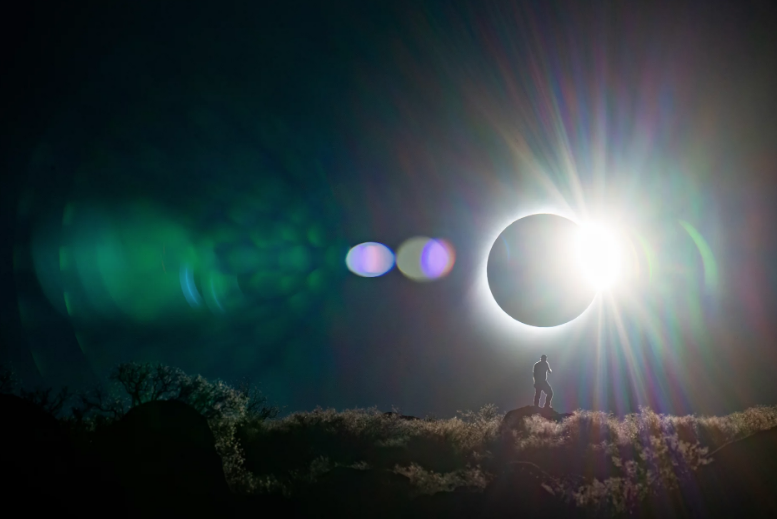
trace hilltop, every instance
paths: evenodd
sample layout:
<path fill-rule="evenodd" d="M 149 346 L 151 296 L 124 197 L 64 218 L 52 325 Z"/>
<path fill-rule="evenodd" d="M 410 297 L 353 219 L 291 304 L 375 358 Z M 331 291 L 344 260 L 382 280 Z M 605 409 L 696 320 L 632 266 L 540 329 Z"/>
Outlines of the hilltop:
<path fill-rule="evenodd" d="M 297 517 L 338 516 L 355 517 L 595 517 L 632 516 L 651 517 L 769 516 L 777 513 L 777 407 L 758 407 L 721 417 L 659 415 L 648 409 L 620 418 L 605 413 L 581 410 L 561 414 L 528 406 L 502 414 L 492 404 L 445 419 L 411 417 L 375 409 L 317 409 L 277 418 L 277 412 L 252 388 L 235 388 L 163 366 L 120 365 L 112 377 L 117 386 L 77 396 L 66 413 L 67 392 L 9 390 L 0 399 L 3 422 L 2 465 L 12 475 L 5 505 L 31 511 L 101 516 L 107 512 L 120 517 L 241 517 L 276 511 Z"/>

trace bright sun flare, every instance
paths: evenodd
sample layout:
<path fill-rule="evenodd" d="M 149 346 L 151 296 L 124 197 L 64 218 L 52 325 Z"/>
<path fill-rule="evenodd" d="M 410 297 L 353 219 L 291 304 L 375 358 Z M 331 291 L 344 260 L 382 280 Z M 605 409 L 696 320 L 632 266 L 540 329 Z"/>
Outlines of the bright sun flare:
<path fill-rule="evenodd" d="M 603 228 L 596 226 L 583 227 L 577 241 L 577 258 L 578 266 L 585 280 L 599 290 L 605 290 L 611 287 L 619 276 L 621 268 L 621 255 L 617 240 L 613 233 Z"/>

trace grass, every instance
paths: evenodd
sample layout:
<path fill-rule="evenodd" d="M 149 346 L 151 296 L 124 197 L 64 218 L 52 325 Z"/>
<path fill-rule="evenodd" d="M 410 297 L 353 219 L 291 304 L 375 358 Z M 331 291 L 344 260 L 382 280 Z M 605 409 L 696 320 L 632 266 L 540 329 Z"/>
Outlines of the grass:
<path fill-rule="evenodd" d="M 410 477 L 424 494 L 474 483 L 481 486 L 483 478 L 479 464 L 482 459 L 490 455 L 488 448 L 497 438 L 501 417 L 491 405 L 477 413 L 470 413 L 447 420 L 407 420 L 381 413 L 376 408 L 339 411 L 324 409 L 295 413 L 281 419 L 245 423 L 239 428 L 237 436 L 244 447 L 246 468 L 259 478 L 267 478 L 284 483 L 292 489 L 298 481 L 307 481 L 312 467 L 324 458 L 330 466 L 350 466 L 394 470 Z"/>
<path fill-rule="evenodd" d="M 464 412 L 450 419 L 405 420 L 384 414 L 373 408 L 338 411 L 326 409 L 295 413 L 284 418 L 243 424 L 236 435 L 244 448 L 245 466 L 257 481 L 273 481 L 263 488 L 293 494 L 300 484 L 309 484 L 331 467 L 344 466 L 390 470 L 407 476 L 419 495 L 449 491 L 461 486 L 483 488 L 511 461 L 532 461 L 556 478 L 558 492 L 597 515 L 611 515 L 630 511 L 650 494 L 676 488 L 681 478 L 709 461 L 709 453 L 729 442 L 777 425 L 777 406 L 752 408 L 725 416 L 675 416 L 658 414 L 648 409 L 620 418 L 606 413 L 580 410 L 560 422 L 550 422 L 536 415 L 526 419 L 524 429 L 504 438 L 499 432 L 503 415 L 490 405 L 476 412 Z"/>

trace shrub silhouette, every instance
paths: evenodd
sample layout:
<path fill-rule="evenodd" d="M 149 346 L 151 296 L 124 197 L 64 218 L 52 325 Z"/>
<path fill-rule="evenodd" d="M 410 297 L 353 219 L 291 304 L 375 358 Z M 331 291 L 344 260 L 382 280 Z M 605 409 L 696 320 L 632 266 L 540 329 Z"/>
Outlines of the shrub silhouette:
<path fill-rule="evenodd" d="M 210 381 L 199 375 L 194 376 L 188 375 L 179 369 L 161 364 L 141 363 L 124 363 L 117 366 L 108 378 L 124 391 L 116 391 L 116 387 L 107 389 L 100 387 L 80 395 L 80 405 L 73 410 L 80 416 L 91 413 L 112 418 L 124 415 L 131 408 L 144 403 L 159 400 L 174 400 L 186 403 L 194 408 L 207 419 L 218 417 L 250 417 L 256 420 L 263 420 L 276 415 L 279 410 L 266 404 L 267 400 L 255 387 L 243 384 L 235 388 L 220 380 Z"/>
<path fill-rule="evenodd" d="M 125 363 L 117 366 L 109 376 L 110 385 L 100 386 L 78 395 L 78 403 L 72 407 L 72 415 L 69 420 L 71 434 L 78 443 L 88 443 L 90 435 L 117 421 L 131 409 L 144 403 L 162 400 L 180 401 L 191 406 L 206 418 L 216 440 L 216 448 L 222 459 L 225 474 L 231 489 L 238 492 L 249 493 L 256 492 L 257 481 L 244 469 L 242 449 L 235 435 L 238 426 L 245 421 L 259 423 L 278 414 L 278 409 L 267 404 L 267 399 L 257 388 L 246 383 L 233 387 L 220 380 L 211 381 L 199 375 L 188 375 L 180 369 L 160 364 L 144 363 Z"/>
<path fill-rule="evenodd" d="M 59 417 L 64 411 L 67 403 L 69 402 L 73 395 L 68 387 L 64 387 L 55 393 L 52 388 L 38 388 L 31 390 L 27 390 L 21 387 L 14 371 L 6 366 L 0 364 L 0 394 L 8 394 L 17 396 L 26 401 L 29 402 L 42 409 L 53 417 Z"/>
<path fill-rule="evenodd" d="M 110 384 L 73 396 L 68 391 L 22 390 L 14 383 L 12 372 L 0 370 L 0 390 L 11 391 L 53 415 L 64 415 L 69 401 L 75 400 L 71 415 L 60 420 L 80 448 L 87 450 L 93 436 L 142 403 L 166 400 L 185 402 L 205 418 L 214 438 L 226 479 L 233 493 L 256 496 L 260 504 L 263 494 L 281 493 L 296 500 L 323 494 L 315 488 L 339 474 L 354 478 L 362 474 L 376 481 L 390 481 L 392 473 L 408 483 L 414 496 L 427 494 L 426 506 L 448 509 L 454 501 L 466 509 L 483 496 L 519 462 L 533 462 L 549 479 L 542 483 L 564 502 L 582 507 L 595 516 L 633 513 L 661 500 L 656 496 L 678 496 L 686 483 L 704 472 L 713 451 L 731 442 L 777 426 L 777 406 L 752 408 L 725 416 L 674 416 L 658 414 L 648 409 L 620 418 L 602 412 L 578 410 L 556 421 L 537 416 L 524 417 L 505 439 L 500 432 L 504 416 L 492 404 L 475 411 L 458 412 L 455 418 L 408 419 L 397 413 L 381 413 L 376 408 L 343 410 L 317 409 L 277 418 L 277 409 L 270 406 L 258 390 L 245 384 L 234 388 L 221 381 L 211 381 L 161 364 L 121 364 L 111 373 Z"/>

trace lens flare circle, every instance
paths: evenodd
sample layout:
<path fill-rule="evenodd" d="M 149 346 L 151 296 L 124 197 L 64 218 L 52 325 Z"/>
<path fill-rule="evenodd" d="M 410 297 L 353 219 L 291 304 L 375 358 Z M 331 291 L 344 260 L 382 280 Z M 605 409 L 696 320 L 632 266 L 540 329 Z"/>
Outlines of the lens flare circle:
<path fill-rule="evenodd" d="M 448 241 L 441 239 L 435 239 L 424 236 L 415 236 L 402 243 L 397 252 L 397 268 L 408 278 L 417 282 L 425 282 L 439 279 L 449 274 L 455 262 L 455 251 L 453 247 Z"/>
<path fill-rule="evenodd" d="M 425 245 L 421 255 L 421 268 L 427 278 L 431 280 L 441 278 L 447 276 L 451 271 L 455 262 L 455 250 L 452 245 L 447 240 L 441 239 L 430 239 Z"/>
<path fill-rule="evenodd" d="M 355 246 L 350 249 L 346 257 L 346 264 L 349 270 L 355 274 L 362 277 L 377 277 L 385 274 L 393 268 L 395 262 L 394 255 L 390 249 L 384 245 L 376 242 L 366 242 Z"/>

